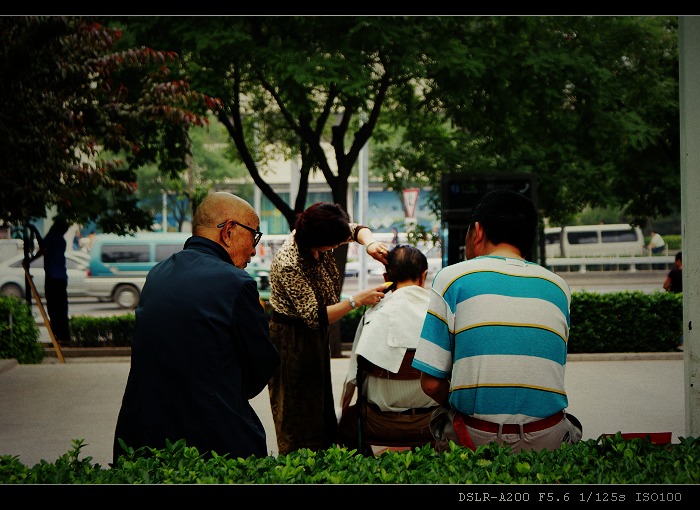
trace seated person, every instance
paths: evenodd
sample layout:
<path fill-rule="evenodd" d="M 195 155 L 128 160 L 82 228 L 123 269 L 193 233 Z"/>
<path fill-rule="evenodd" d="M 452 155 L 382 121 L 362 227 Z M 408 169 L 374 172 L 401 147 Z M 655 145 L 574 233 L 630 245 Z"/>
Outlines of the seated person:
<path fill-rule="evenodd" d="M 412 246 L 399 244 L 392 248 L 387 257 L 385 280 L 392 283 L 384 299 L 367 311 L 360 322 L 353 343 L 349 366 L 341 402 L 341 415 L 339 423 L 341 442 L 351 448 L 357 447 L 357 402 L 351 405 L 356 392 L 358 363 L 358 354 L 370 362 L 373 368 L 365 378 L 362 392 L 367 402 L 362 411 L 364 418 L 364 437 L 373 444 L 384 445 L 379 438 L 396 442 L 406 441 L 410 443 L 429 444 L 434 440 L 429 427 L 431 412 L 437 408 L 436 402 L 425 394 L 421 387 L 419 371 L 410 367 L 430 299 L 430 291 L 424 287 L 428 269 L 427 259 L 421 251 Z"/>
<path fill-rule="evenodd" d="M 663 253 L 666 249 L 666 245 L 665 242 L 659 233 L 652 230 L 651 233 L 651 237 L 648 246 L 648 248 L 651 254 L 654 255 Z"/>

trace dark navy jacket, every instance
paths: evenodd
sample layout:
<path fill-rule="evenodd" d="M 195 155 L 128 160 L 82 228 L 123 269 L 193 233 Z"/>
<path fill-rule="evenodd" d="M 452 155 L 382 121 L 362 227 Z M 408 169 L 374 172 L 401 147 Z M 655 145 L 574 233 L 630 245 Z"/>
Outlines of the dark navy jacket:
<path fill-rule="evenodd" d="M 184 249 L 156 265 L 149 271 L 136 313 L 130 370 L 115 431 L 114 462 L 122 451 L 117 439 L 122 438 L 128 447 L 137 448 L 143 446 L 163 449 L 168 438 L 172 443 L 184 437 L 188 446 L 196 446 L 200 454 L 229 454 L 229 458 L 267 455 L 266 434 L 261 422 L 249 402 L 264 389 L 280 362 L 279 354 L 269 339 L 268 324 L 259 300 L 256 282 L 246 271 L 235 267 L 226 251 L 213 241 L 200 237 L 192 237 L 186 241 Z"/>

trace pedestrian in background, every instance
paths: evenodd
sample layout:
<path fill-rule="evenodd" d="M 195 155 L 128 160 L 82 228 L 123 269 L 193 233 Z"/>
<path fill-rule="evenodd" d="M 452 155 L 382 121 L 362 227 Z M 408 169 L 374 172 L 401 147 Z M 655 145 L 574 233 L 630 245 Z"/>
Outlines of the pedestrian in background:
<path fill-rule="evenodd" d="M 650 253 L 654 255 L 662 253 L 665 251 L 666 247 L 665 241 L 659 233 L 653 230 L 651 230 L 650 240 L 647 247 Z"/>
<path fill-rule="evenodd" d="M 200 455 L 209 458 L 213 452 L 233 458 L 265 457 L 268 453 L 265 429 L 249 401 L 262 391 L 279 364 L 279 354 L 269 339 L 267 319 L 260 303 L 256 282 L 245 270 L 261 237 L 258 214 L 245 200 L 226 192 L 217 192 L 207 196 L 195 210 L 192 226 L 192 236 L 186 240 L 183 249 L 157 264 L 149 271 L 136 311 L 132 344 L 131 365 L 116 425 L 113 448 L 113 460 L 126 453 L 121 441 L 129 448 L 165 449 L 167 440 L 174 442 L 184 438 L 188 447 L 196 447 Z"/>
<path fill-rule="evenodd" d="M 271 306 L 273 310 L 270 321 L 270 337 L 280 352 L 281 360 L 280 370 L 270 380 L 269 387 L 271 410 L 275 425 L 279 454 L 286 454 L 301 448 L 316 450 L 329 448 L 338 441 L 338 420 L 335 409 L 331 378 L 329 326 L 357 307 L 377 304 L 383 297 L 384 284 L 358 292 L 340 302 L 341 288 L 340 273 L 332 251 L 339 246 L 353 241 L 365 246 L 367 253 L 384 264 L 389 250 L 385 244 L 374 240 L 372 232 L 368 227 L 350 222 L 347 213 L 336 203 L 320 202 L 310 206 L 300 214 L 290 235 L 274 256 L 270 267 Z"/>
<path fill-rule="evenodd" d="M 680 251 L 675 254 L 674 266 L 668 274 L 663 284 L 663 288 L 668 292 L 678 293 L 682 293 L 682 252 Z M 680 335 L 677 351 L 684 351 L 684 338 L 682 334 Z"/>
<path fill-rule="evenodd" d="M 682 252 L 680 251 L 675 254 L 674 266 L 668 274 L 663 284 L 663 288 L 668 292 L 678 293 L 682 292 Z"/>
<path fill-rule="evenodd" d="M 46 236 L 42 237 L 41 232 L 32 224 L 28 225 L 36 237 L 39 247 L 37 253 L 31 258 L 30 262 L 42 256 L 44 257 L 45 288 L 45 296 L 50 324 L 53 334 L 59 344 L 66 345 L 70 344 L 70 337 L 67 290 L 68 278 L 66 263 L 66 254 L 67 244 L 65 235 L 69 227 L 68 223 L 63 217 L 56 217 Z"/>

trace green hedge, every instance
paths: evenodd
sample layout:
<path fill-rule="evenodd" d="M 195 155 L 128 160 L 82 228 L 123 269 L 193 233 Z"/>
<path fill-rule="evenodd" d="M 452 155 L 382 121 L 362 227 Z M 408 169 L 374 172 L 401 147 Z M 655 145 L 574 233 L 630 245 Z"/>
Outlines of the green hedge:
<path fill-rule="evenodd" d="M 638 291 L 628 291 L 605 293 L 578 291 L 572 294 L 570 334 L 568 348 L 568 353 L 631 352 L 666 352 L 675 350 L 682 332 L 683 315 L 682 302 L 682 294 L 670 293 L 660 291 L 649 294 Z M 364 309 L 358 308 L 347 314 L 341 322 L 342 342 L 352 343 L 357 326 Z"/>
<path fill-rule="evenodd" d="M 611 293 L 598 293 L 581 291 L 573 293 L 571 307 L 571 322 L 568 353 L 631 352 L 663 352 L 675 350 L 683 330 L 682 294 L 663 292 L 662 291 L 646 294 L 640 291 L 631 291 Z"/>
<path fill-rule="evenodd" d="M 660 291 L 650 294 L 634 291 L 603 293 L 580 291 L 572 294 L 570 335 L 568 353 L 632 352 L 666 352 L 675 350 L 682 332 L 682 295 Z M 0 297 L 0 358 L 15 358 L 21 363 L 40 363 L 45 355 L 39 341 L 39 331 L 28 307 L 24 301 L 9 297 Z M 135 316 L 133 312 L 118 316 L 106 317 L 72 316 L 69 321 L 72 339 L 66 347 L 130 347 Z M 349 312 L 340 322 L 341 343 L 351 344 L 359 321 L 364 311 L 362 307 Z"/>
<path fill-rule="evenodd" d="M 700 484 L 700 438 L 680 438 L 679 444 L 665 445 L 654 444 L 646 439 L 622 439 L 619 433 L 614 436 L 602 436 L 597 440 L 587 440 L 552 451 L 531 451 L 514 454 L 507 448 L 494 444 L 478 447 L 476 451 L 454 446 L 450 452 L 438 453 L 429 445 L 409 451 L 390 451 L 374 457 L 365 457 L 350 449 L 337 447 L 316 451 L 302 449 L 286 455 L 232 459 L 216 456 L 204 460 L 195 447 L 187 447 L 182 440 L 160 450 L 151 449 L 149 456 L 124 455 L 110 468 L 91 463 L 91 457 L 79 459 L 82 441 L 74 441 L 75 448 L 52 463 L 44 461 L 32 467 L 25 466 L 14 456 L 0 456 L 0 483 L 13 484 L 558 484 Z"/>
<path fill-rule="evenodd" d="M 70 347 L 122 347 L 131 345 L 131 339 L 133 332 L 135 317 L 134 313 L 128 313 L 123 315 L 107 317 L 74 316 L 69 319 L 71 338 Z"/>
<path fill-rule="evenodd" d="M 39 341 L 40 332 L 32 314 L 32 309 L 25 301 L 12 297 L 0 297 L 0 359 L 16 359 L 18 363 L 27 364 L 33 364 L 40 363 L 45 356 L 44 349 Z"/>

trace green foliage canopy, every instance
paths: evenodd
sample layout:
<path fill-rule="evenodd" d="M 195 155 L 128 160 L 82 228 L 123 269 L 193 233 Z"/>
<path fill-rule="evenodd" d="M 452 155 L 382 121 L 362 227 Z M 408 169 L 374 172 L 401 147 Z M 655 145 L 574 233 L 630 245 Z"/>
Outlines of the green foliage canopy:
<path fill-rule="evenodd" d="M 111 20 L 128 28 L 136 41 L 171 48 L 186 56 L 189 74 L 198 89 L 223 101 L 218 119 L 226 128 L 241 160 L 247 168 L 255 184 L 285 216 L 291 227 L 297 214 L 305 208 L 309 177 L 312 172 L 321 172 L 331 189 L 334 201 L 347 208 L 348 181 L 361 150 L 370 138 L 386 102 L 388 91 L 394 87 L 412 87 L 410 80 L 423 74 L 425 46 L 430 45 L 437 20 L 407 17 L 247 17 L 147 18 L 131 17 Z M 290 205 L 264 180 L 271 163 L 281 157 L 299 161 L 300 186 L 295 203 Z"/>
<path fill-rule="evenodd" d="M 348 180 L 363 145 L 370 141 L 371 168 L 381 171 L 387 184 L 398 191 L 409 186 L 432 186 L 435 212 L 439 213 L 439 189 L 443 173 L 535 173 L 538 178 L 540 207 L 553 222 L 564 222 L 588 207 L 619 207 L 632 223 L 644 225 L 647 218 L 678 212 L 680 203 L 677 17 L 595 16 L 324 17 L 294 16 L 290 17 L 159 17 L 122 19 L 137 40 L 173 49 L 187 56 L 188 70 L 198 88 L 224 101 L 219 116 L 255 184 L 287 218 L 290 225 L 305 205 L 309 175 L 321 171 L 337 202 L 346 206 Z M 295 204 L 288 204 L 264 181 L 268 163 L 280 157 L 299 160 L 300 188 Z"/>
<path fill-rule="evenodd" d="M 554 223 L 564 223 L 588 207 L 619 207 L 630 222 L 644 226 L 647 219 L 680 211 L 680 150 L 678 96 L 678 42 L 676 17 L 555 16 L 441 18 L 442 30 L 449 34 L 443 53 L 430 60 L 421 95 L 403 95 L 381 125 L 390 131 L 383 139 L 402 142 L 377 147 L 377 160 L 391 183 L 422 176 L 438 190 L 444 172 L 491 174 L 496 173 L 535 173 L 538 178 L 540 208 Z M 392 131 L 399 131 L 400 137 L 390 135 Z"/>
<path fill-rule="evenodd" d="M 214 99 L 192 91 L 183 76 L 176 74 L 179 61 L 175 53 L 143 47 L 114 51 L 113 47 L 122 35 L 120 31 L 83 18 L 67 17 L 1 17 L 0 22 L 0 174 L 0 221 L 20 226 L 33 218 L 42 218 L 51 207 L 71 221 L 80 222 L 94 220 L 103 231 L 122 233 L 152 226 L 152 215 L 138 207 L 136 192 L 136 169 L 147 162 L 157 162 L 162 171 L 175 174 L 183 169 L 188 147 L 187 128 L 207 124 L 206 112 L 218 109 L 219 103 Z"/>

